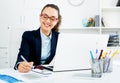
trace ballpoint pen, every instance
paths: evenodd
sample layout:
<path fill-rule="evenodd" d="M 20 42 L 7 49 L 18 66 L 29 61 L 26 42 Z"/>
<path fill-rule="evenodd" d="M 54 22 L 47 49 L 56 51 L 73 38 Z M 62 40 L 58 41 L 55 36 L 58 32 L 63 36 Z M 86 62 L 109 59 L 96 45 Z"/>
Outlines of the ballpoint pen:
<path fill-rule="evenodd" d="M 90 53 L 93 63 L 94 61 L 94 59 L 92 51 L 90 49 Z"/>
<path fill-rule="evenodd" d="M 42 71 L 43 67 L 39 65 L 37 66 L 32 66 L 32 69 L 41 69 Z M 21 54 L 21 57 L 25 62 L 29 62 L 24 58 Z"/>
<path fill-rule="evenodd" d="M 34 69 L 34 66 L 31 66 L 25 58 L 21 55 L 21 57 L 24 61 L 28 63 L 29 66 L 33 69 Z"/>
<path fill-rule="evenodd" d="M 38 73 L 44 75 L 48 75 L 52 73 L 47 73 L 43 72 L 42 67 L 41 69 L 41 65 L 40 67 L 39 65 L 40 69 L 37 68 L 37 70 L 35 70 L 33 65 L 32 67 L 25 58 L 21 55 L 21 57 L 24 61 L 28 63 L 28 64 L 31 68 L 31 72 L 32 71 L 36 73 Z"/>
<path fill-rule="evenodd" d="M 95 54 L 96 52 L 96 60 L 98 58 L 99 52 L 97 48 Z"/>
<path fill-rule="evenodd" d="M 35 68 L 36 69 L 41 69 L 42 71 L 43 67 L 39 65 L 37 66 L 32 66 L 32 70 L 33 69 Z M 21 57 L 24 61 L 28 63 L 28 61 L 21 55 Z M 29 65 L 30 64 L 28 64 L 28 65 Z"/>
<path fill-rule="evenodd" d="M 112 55 L 111 58 L 113 58 L 118 52 L 118 50 L 115 50 Z"/>
<path fill-rule="evenodd" d="M 109 53 L 105 51 L 105 53 L 104 51 L 101 57 L 101 58 L 105 58 L 105 56 Z"/>
<path fill-rule="evenodd" d="M 29 62 L 24 58 L 21 54 L 21 58 L 26 62 Z"/>
<path fill-rule="evenodd" d="M 101 51 L 98 59 L 102 59 L 101 58 L 103 51 L 102 49 Z"/>
<path fill-rule="evenodd" d="M 110 64 L 111 65 L 110 61 L 111 63 L 111 59 L 109 59 L 108 62 L 106 70 L 107 73 L 109 69 Z"/>

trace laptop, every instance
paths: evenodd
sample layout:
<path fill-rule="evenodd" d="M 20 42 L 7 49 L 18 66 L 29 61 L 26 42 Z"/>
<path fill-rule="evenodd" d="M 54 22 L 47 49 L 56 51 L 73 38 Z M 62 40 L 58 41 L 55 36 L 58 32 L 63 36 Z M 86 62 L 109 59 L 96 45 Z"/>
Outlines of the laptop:
<path fill-rule="evenodd" d="M 60 33 L 58 40 L 56 52 L 56 54 L 54 58 L 54 62 L 52 67 L 50 64 L 50 68 L 48 65 L 43 65 L 43 68 L 56 72 L 65 71 L 70 71 L 83 70 L 87 70 L 91 69 L 91 62 L 90 49 L 93 53 L 94 57 L 95 57 L 95 50 L 98 49 L 104 49 L 102 50 L 106 49 L 109 37 L 109 35 L 103 35 L 89 34 L 85 34 L 73 33 L 75 34 L 69 33 Z"/>

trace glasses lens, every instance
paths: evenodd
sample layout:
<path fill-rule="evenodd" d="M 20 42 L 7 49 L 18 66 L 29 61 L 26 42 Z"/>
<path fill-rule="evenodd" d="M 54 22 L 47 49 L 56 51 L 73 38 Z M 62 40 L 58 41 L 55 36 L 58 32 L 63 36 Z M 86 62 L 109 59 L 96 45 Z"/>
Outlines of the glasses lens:
<path fill-rule="evenodd" d="M 43 20 L 46 20 L 51 19 L 49 20 L 53 22 L 57 20 L 58 19 L 54 16 L 50 17 L 46 14 L 41 14 L 41 16 Z"/>
<path fill-rule="evenodd" d="M 46 14 L 42 14 L 41 16 L 43 20 L 47 20 L 49 18 Z"/>

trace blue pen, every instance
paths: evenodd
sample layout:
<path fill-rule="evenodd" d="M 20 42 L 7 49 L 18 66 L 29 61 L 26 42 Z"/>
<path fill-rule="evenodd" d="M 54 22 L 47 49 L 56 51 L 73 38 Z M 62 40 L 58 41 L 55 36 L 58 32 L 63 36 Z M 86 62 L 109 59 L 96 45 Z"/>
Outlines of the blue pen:
<path fill-rule="evenodd" d="M 96 60 L 98 57 L 98 49 L 96 49 Z"/>
<path fill-rule="evenodd" d="M 106 72 L 110 71 L 109 70 L 110 62 L 111 58 L 110 60 L 109 58 L 107 67 Z"/>
<path fill-rule="evenodd" d="M 90 53 L 93 63 L 94 61 L 94 59 L 92 51 L 90 49 Z"/>

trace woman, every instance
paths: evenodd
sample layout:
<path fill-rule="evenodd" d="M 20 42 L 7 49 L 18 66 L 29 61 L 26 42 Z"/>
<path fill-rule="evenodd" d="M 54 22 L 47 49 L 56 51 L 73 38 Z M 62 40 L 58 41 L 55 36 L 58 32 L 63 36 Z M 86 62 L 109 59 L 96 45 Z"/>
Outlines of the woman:
<path fill-rule="evenodd" d="M 29 72 L 34 64 L 34 66 L 35 66 L 43 64 L 49 64 L 52 60 L 54 58 L 56 49 L 57 41 L 59 33 L 58 30 L 59 32 L 59 26 L 61 22 L 61 18 L 60 11 L 58 7 L 59 6 L 57 6 L 53 4 L 46 4 L 48 5 L 44 6 L 41 12 L 40 17 L 40 23 L 41 25 L 39 29 L 37 30 L 31 31 L 27 31 L 23 33 L 21 45 L 18 55 L 16 63 L 14 67 L 14 69 L 18 69 L 19 72 Z M 21 57 L 23 57 L 27 60 L 25 62 L 24 59 Z M 27 61 L 29 62 L 26 62 Z"/>

